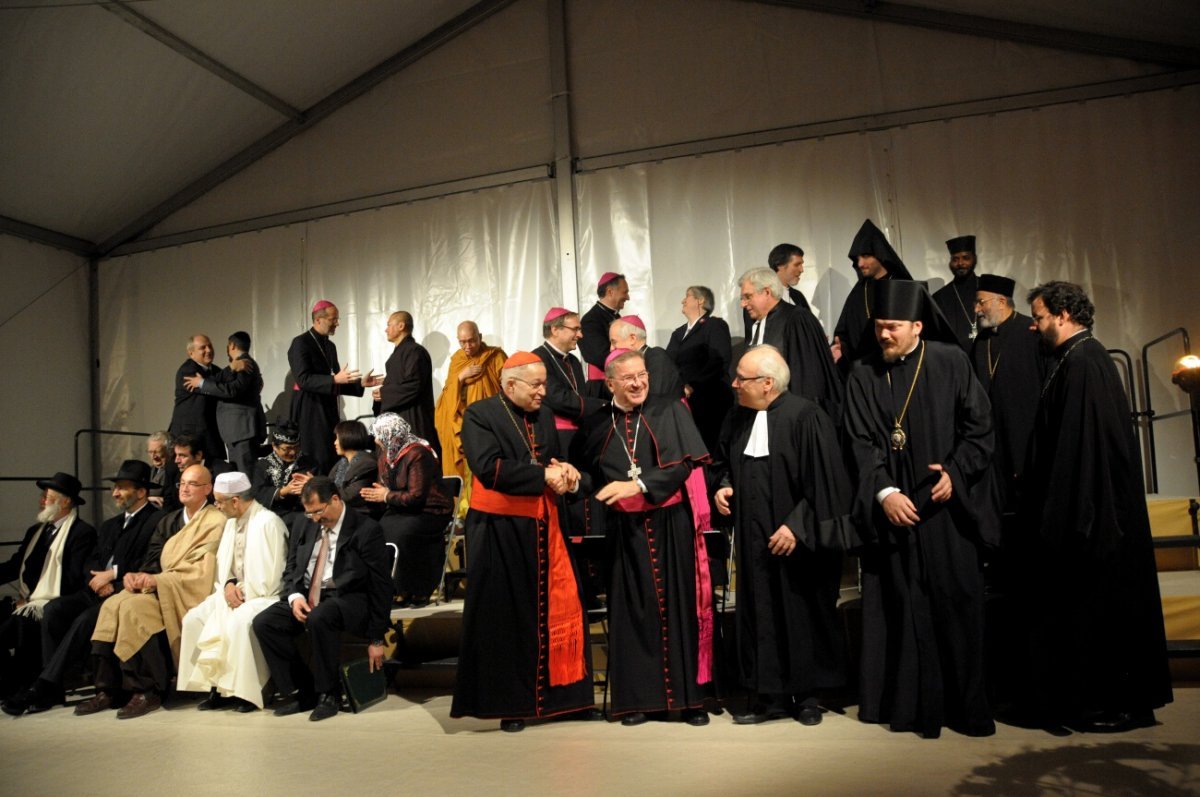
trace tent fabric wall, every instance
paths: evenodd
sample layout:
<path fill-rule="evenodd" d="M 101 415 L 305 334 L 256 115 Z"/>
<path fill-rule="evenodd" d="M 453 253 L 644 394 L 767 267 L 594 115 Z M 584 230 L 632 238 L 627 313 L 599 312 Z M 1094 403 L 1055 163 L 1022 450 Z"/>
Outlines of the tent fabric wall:
<path fill-rule="evenodd" d="M 0 476 L 48 476 L 58 471 L 74 471 L 73 446 L 75 430 L 90 426 L 90 394 L 88 353 L 88 261 L 78 256 L 9 236 L 0 235 L 0 276 L 6 288 L 0 299 L 0 360 L 4 365 L 6 387 L 0 415 L 0 449 L 3 453 Z M 5 508 L 8 522 L 0 533 L 0 540 L 19 539 L 38 511 L 36 486 L 28 482 L 0 482 L 0 506 Z M 91 451 L 86 445 L 80 451 L 86 463 Z"/>
<path fill-rule="evenodd" d="M 338 304 L 342 322 L 334 338 L 342 364 L 380 373 L 391 350 L 384 333 L 388 314 L 401 308 L 414 314 L 417 339 L 431 352 L 438 391 L 456 344 L 455 325 L 468 318 L 477 321 L 487 341 L 510 350 L 540 342 L 541 313 L 561 295 L 551 181 L 542 180 L 123 257 L 102 263 L 100 282 L 101 324 L 101 415 L 105 427 L 147 431 L 165 428 L 172 412 L 175 371 L 186 357 L 186 344 L 192 334 L 209 334 L 222 366 L 225 339 L 237 329 L 251 333 L 253 355 L 263 368 L 269 419 L 288 416 L 292 390 L 286 352 L 293 337 L 308 328 L 312 302 L 324 297 Z M 107 443 L 102 454 L 106 469 L 139 452 L 140 442 L 118 438 Z M 370 397 L 343 399 L 343 417 L 352 418 L 370 412 Z"/>

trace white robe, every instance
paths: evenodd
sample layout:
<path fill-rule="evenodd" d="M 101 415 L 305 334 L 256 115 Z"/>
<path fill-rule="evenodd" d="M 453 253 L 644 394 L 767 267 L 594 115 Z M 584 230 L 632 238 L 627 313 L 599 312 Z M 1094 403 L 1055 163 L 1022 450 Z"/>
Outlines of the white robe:
<path fill-rule="evenodd" d="M 183 621 L 177 685 L 181 691 L 207 691 L 214 686 L 221 695 L 238 697 L 262 708 L 264 687 L 271 675 L 252 628 L 252 621 L 257 614 L 278 601 L 287 554 L 287 527 L 275 513 L 253 502 L 245 514 L 244 578 L 238 583 L 245 595 L 245 603 L 232 610 L 225 600 L 225 584 L 232 576 L 237 520 L 227 520 L 218 550 L 214 592 L 203 602 L 188 612 Z"/>

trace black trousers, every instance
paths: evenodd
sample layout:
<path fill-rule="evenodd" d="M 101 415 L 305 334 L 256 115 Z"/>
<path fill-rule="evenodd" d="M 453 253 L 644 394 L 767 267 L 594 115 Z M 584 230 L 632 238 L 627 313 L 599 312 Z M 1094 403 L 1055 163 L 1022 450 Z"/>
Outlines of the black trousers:
<path fill-rule="evenodd" d="M 0 696 L 10 696 L 30 683 L 41 665 L 40 624 L 38 620 L 14 613 L 0 622 Z"/>
<path fill-rule="evenodd" d="M 92 643 L 92 650 L 95 660 L 97 690 L 111 693 L 124 692 L 153 692 L 166 693 L 172 674 L 172 665 L 165 632 L 160 632 L 152 636 L 128 661 L 121 661 L 113 651 L 113 643 L 97 642 Z"/>
<path fill-rule="evenodd" d="M 64 679 L 73 669 L 86 667 L 91 648 L 91 637 L 100 611 L 101 601 L 90 589 L 52 600 L 45 606 L 41 630 L 42 668 L 39 678 L 59 689 L 63 688 Z"/>
<path fill-rule="evenodd" d="M 308 616 L 305 624 L 296 620 L 289 604 L 282 601 L 259 613 L 253 621 L 253 628 L 279 694 L 287 695 L 298 690 L 307 693 L 336 693 L 340 691 L 338 672 L 340 635 L 343 631 L 366 637 L 370 611 L 366 593 L 345 593 L 330 597 L 324 597 Z M 311 671 L 302 660 L 296 642 L 301 634 L 307 634 L 310 649 Z"/>

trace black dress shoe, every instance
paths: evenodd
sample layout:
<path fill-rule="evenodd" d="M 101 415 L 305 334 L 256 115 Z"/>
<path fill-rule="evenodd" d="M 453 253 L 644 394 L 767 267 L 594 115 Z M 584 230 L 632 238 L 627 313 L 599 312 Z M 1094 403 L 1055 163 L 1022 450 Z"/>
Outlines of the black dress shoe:
<path fill-rule="evenodd" d="M 309 721 L 321 721 L 335 716 L 339 713 L 341 701 L 338 696 L 329 693 L 321 694 L 315 707 L 312 711 L 309 717 Z"/>
<path fill-rule="evenodd" d="M 258 710 L 258 707 L 252 703 L 243 699 L 237 698 L 232 699 L 237 703 L 232 709 L 237 713 L 251 713 Z"/>
<path fill-rule="evenodd" d="M 643 724 L 648 721 L 648 716 L 642 712 L 635 712 L 624 716 L 620 719 L 623 726 L 630 727 Z"/>
<path fill-rule="evenodd" d="M 1066 723 L 1068 727 L 1080 732 L 1089 733 L 1121 733 L 1140 728 L 1153 727 L 1156 723 L 1153 711 L 1129 712 L 1106 712 L 1095 714 L 1073 721 Z"/>
<path fill-rule="evenodd" d="M 315 707 L 317 701 L 314 695 L 297 692 L 282 704 L 275 708 L 273 712 L 275 716 L 287 716 L 311 710 Z"/>
<path fill-rule="evenodd" d="M 802 725 L 809 726 L 814 726 L 822 723 L 822 712 L 820 708 L 815 706 L 802 706 L 798 712 L 797 719 Z"/>
<path fill-rule="evenodd" d="M 522 732 L 525 728 L 525 721 L 522 719 L 510 719 L 506 720 L 501 720 L 500 728 L 503 732 L 512 733 Z"/>
<path fill-rule="evenodd" d="M 65 693 L 62 688 L 53 686 L 42 686 L 43 682 L 39 681 L 33 688 L 34 692 L 34 698 L 28 705 L 26 713 L 32 714 L 46 711 L 58 705 L 66 705 Z"/>
<path fill-rule="evenodd" d="M 776 704 L 774 705 L 758 705 L 743 713 L 733 714 L 732 717 L 734 724 L 745 725 L 760 724 L 765 722 L 790 717 L 789 713 L 785 707 Z"/>
<path fill-rule="evenodd" d="M 224 710 L 233 706 L 235 699 L 230 697 L 221 696 L 214 687 L 206 699 L 200 702 L 197 707 L 200 711 Z"/>
<path fill-rule="evenodd" d="M 26 712 L 36 697 L 36 692 L 34 687 L 29 687 L 18 692 L 14 695 L 0 703 L 0 710 L 7 714 L 15 717 L 20 716 Z"/>
<path fill-rule="evenodd" d="M 708 713 L 702 709 L 685 709 L 681 714 L 682 721 L 689 725 L 699 727 L 705 726 L 709 724 L 710 720 Z"/>

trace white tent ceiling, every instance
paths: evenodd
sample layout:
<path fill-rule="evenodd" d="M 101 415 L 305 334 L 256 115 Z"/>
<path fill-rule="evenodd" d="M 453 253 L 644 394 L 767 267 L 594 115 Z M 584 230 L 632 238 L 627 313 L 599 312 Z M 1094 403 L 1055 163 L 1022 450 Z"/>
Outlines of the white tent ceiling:
<path fill-rule="evenodd" d="M 73 2 L 69 0 L 0 0 L 0 230 L 88 253 L 104 253 L 146 231 L 174 211 L 377 84 L 508 5 L 512 0 L 204 0 L 127 0 L 123 2 Z M 1126 0 L 921 0 L 920 4 L 849 0 L 777 0 L 776 5 L 1037 44 L 1144 62 L 1148 71 L 1200 68 L 1200 5 L 1193 0 L 1159 0 L 1134 7 Z M 622 6 L 589 0 L 566 5 L 577 21 Z M 638 7 L 653 14 L 652 2 Z"/>

